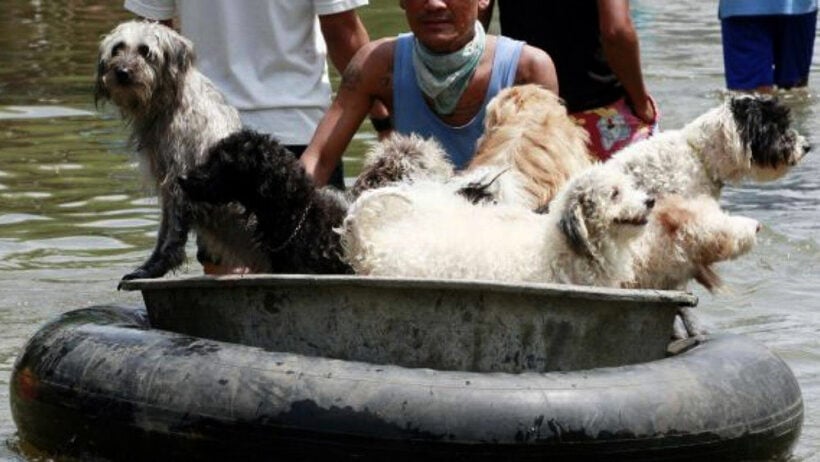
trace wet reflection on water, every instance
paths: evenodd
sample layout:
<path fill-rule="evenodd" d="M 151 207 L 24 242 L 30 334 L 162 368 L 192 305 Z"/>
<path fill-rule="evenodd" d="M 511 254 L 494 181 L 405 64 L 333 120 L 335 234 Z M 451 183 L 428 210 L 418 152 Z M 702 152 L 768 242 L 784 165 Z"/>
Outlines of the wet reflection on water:
<path fill-rule="evenodd" d="M 117 280 L 143 260 L 151 249 L 159 215 L 151 189 L 141 181 L 133 154 L 125 142 L 127 136 L 113 108 L 94 108 L 92 90 L 97 40 L 118 22 L 131 17 L 115 2 L 80 0 L 0 0 L 0 165 L 0 326 L 0 442 L 0 459 L 25 459 L 8 447 L 15 447 L 14 428 L 8 406 L 8 380 L 15 356 L 35 329 L 61 312 L 97 303 L 142 303 L 138 295 L 115 291 Z M 788 177 L 767 185 L 748 184 L 727 188 L 721 202 L 731 211 L 752 217 L 765 224 L 756 249 L 748 256 L 719 268 L 731 291 L 713 296 L 695 287 L 703 322 L 712 329 L 749 335 L 780 354 L 796 372 L 806 401 L 806 423 L 796 454 L 798 461 L 820 458 L 820 341 L 820 318 L 815 313 L 820 301 L 816 288 L 820 279 L 820 250 L 817 239 L 820 222 L 820 154 L 813 153 Z M 638 26 L 647 81 L 663 112 L 662 129 L 677 128 L 723 99 L 722 55 L 715 5 L 697 0 L 658 2 L 632 0 Z M 811 136 L 820 128 L 817 100 L 820 72 L 816 68 L 808 94 L 787 97 L 801 131 Z M 361 11 L 373 38 L 405 30 L 396 2 L 370 2 L 376 4 Z M 364 149 L 375 137 L 365 126 L 345 158 L 348 173 L 356 173 Z M 198 266 L 191 262 L 180 273 L 199 274 Z"/>

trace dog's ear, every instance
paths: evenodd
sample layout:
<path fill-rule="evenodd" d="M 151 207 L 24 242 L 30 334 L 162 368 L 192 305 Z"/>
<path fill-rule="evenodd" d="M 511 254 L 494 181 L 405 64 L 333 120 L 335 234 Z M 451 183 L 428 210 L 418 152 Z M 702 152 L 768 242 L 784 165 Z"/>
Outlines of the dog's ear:
<path fill-rule="evenodd" d="M 561 230 L 566 237 L 572 249 L 577 253 L 583 256 L 595 259 L 595 256 L 589 238 L 589 234 L 585 224 L 583 208 L 584 194 L 578 194 L 570 197 L 565 205 L 559 224 Z"/>
<path fill-rule="evenodd" d="M 695 271 L 694 279 L 705 287 L 709 291 L 713 293 L 722 288 L 723 284 L 721 277 L 718 275 L 710 265 L 698 264 Z"/>
<path fill-rule="evenodd" d="M 162 47 L 164 51 L 164 59 L 166 64 L 164 68 L 169 75 L 169 82 L 183 82 L 182 76 L 192 67 L 195 60 L 195 56 L 193 44 L 190 40 L 175 32 L 169 29 L 166 35 L 159 43 L 164 43 Z"/>
<path fill-rule="evenodd" d="M 95 106 L 99 107 L 99 102 L 107 100 L 110 98 L 110 94 L 104 84 L 103 79 L 106 70 L 107 64 L 101 53 L 98 57 L 98 63 L 95 76 L 94 99 Z"/>
<path fill-rule="evenodd" d="M 654 210 L 655 218 L 668 235 L 672 236 L 676 234 L 678 230 L 690 223 L 694 222 L 696 218 L 690 209 L 686 208 L 683 204 L 683 198 L 675 195 L 670 195 L 663 199 L 660 206 Z"/>
<path fill-rule="evenodd" d="M 783 103 L 778 98 L 766 95 L 758 96 L 744 96 L 732 98 L 730 105 L 731 111 L 743 145 L 752 153 L 754 164 L 776 168 L 782 160 L 778 154 L 776 147 L 784 133 L 786 133 L 791 124 L 790 108 Z"/>
<path fill-rule="evenodd" d="M 193 45 L 189 40 L 168 28 L 167 33 L 158 35 L 160 46 L 163 51 L 163 56 L 164 64 L 161 68 L 162 78 L 160 79 L 161 85 L 168 85 L 167 92 L 162 92 L 164 97 L 172 101 L 176 99 L 183 90 L 185 80 L 184 76 L 192 66 L 194 61 Z M 159 104 L 172 104 L 167 101 L 164 103 L 158 101 Z M 166 28 L 166 26 L 160 26 L 159 27 Z"/>
<path fill-rule="evenodd" d="M 167 52 L 166 59 L 169 60 L 169 65 L 182 75 L 191 68 L 195 60 L 195 56 L 193 43 L 187 38 L 171 30 L 167 38 L 170 46 L 166 47 Z"/>
<path fill-rule="evenodd" d="M 175 49 L 176 52 L 173 58 L 175 60 L 175 64 L 180 73 L 184 73 L 188 71 L 195 61 L 195 54 L 192 42 L 178 35 L 176 38 L 177 42 Z"/>
<path fill-rule="evenodd" d="M 496 198 L 494 193 L 490 191 L 490 188 L 496 180 L 509 170 L 509 168 L 505 168 L 498 173 L 492 178 L 488 180 L 486 176 L 485 176 L 478 180 L 471 182 L 457 190 L 457 194 L 463 197 L 473 204 L 488 203 L 493 203 Z"/>

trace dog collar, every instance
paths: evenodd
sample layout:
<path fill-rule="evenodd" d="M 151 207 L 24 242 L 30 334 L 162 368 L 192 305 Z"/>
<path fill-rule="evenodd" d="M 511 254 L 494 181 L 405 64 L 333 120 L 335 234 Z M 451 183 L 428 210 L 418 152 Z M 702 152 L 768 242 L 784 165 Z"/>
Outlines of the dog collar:
<path fill-rule="evenodd" d="M 289 245 L 293 240 L 302 228 L 306 220 L 307 215 L 312 207 L 313 201 L 313 197 L 311 197 L 301 216 L 299 221 L 294 229 L 288 238 L 281 244 L 274 248 L 268 248 L 270 253 L 278 253 Z"/>

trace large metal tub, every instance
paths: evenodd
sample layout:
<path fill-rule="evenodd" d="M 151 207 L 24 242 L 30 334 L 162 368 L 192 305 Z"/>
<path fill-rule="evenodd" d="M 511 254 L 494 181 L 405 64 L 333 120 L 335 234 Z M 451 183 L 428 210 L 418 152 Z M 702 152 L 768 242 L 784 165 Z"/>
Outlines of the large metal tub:
<path fill-rule="evenodd" d="M 630 364 L 655 360 L 664 357 L 679 306 L 696 306 L 698 298 L 688 293 L 673 291 L 627 290 L 552 284 L 510 284 L 475 281 L 423 280 L 348 276 L 250 275 L 125 281 L 122 288 L 142 291 L 152 327 L 217 340 L 255 346 L 268 350 L 380 364 L 482 372 L 564 371 Z"/>

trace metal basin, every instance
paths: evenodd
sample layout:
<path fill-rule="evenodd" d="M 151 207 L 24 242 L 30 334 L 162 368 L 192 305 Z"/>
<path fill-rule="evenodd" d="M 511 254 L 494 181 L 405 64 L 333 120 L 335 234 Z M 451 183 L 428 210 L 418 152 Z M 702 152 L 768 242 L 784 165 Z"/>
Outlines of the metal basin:
<path fill-rule="evenodd" d="M 347 360 L 412 367 L 481 372 L 568 371 L 647 362 L 664 357 L 678 307 L 697 305 L 697 297 L 678 291 L 628 290 L 553 284 L 509 284 L 478 281 L 424 280 L 349 276 L 247 275 L 125 281 L 122 288 L 142 291 L 152 327 L 210 339 L 243 344 L 270 350 Z"/>

